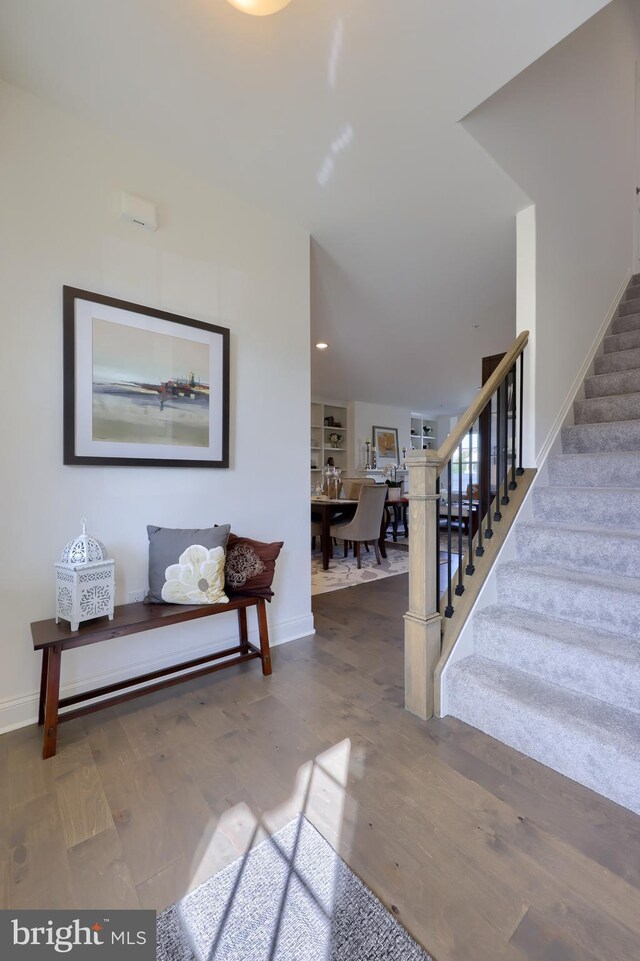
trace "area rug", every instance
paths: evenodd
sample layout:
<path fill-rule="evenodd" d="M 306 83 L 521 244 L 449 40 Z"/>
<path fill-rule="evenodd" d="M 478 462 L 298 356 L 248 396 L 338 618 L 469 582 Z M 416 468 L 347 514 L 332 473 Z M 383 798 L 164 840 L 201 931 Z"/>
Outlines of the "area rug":
<path fill-rule="evenodd" d="M 352 556 L 346 558 L 342 557 L 342 547 L 340 546 L 331 560 L 329 569 L 325 572 L 322 567 L 322 557 L 319 552 L 312 555 L 311 561 L 312 569 L 311 588 L 312 596 L 356 585 L 407 572 L 409 568 L 409 556 L 407 551 L 387 547 L 387 559 L 383 558 L 381 565 L 377 564 L 373 547 L 368 555 L 363 547 L 360 555 L 362 567 L 358 571 L 356 558 Z"/>
<path fill-rule="evenodd" d="M 157 921 L 157 961 L 432 961 L 429 957 L 304 817 L 300 816 L 161 914 Z"/>

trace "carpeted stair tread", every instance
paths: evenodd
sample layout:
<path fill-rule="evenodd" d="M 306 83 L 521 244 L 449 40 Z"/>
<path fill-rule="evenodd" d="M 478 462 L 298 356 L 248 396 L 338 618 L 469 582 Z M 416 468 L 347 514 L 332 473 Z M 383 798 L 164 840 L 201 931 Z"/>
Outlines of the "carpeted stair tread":
<path fill-rule="evenodd" d="M 640 330 L 633 330 L 620 333 L 607 334 L 603 340 L 603 348 L 605 354 L 632 349 L 640 346 Z"/>
<path fill-rule="evenodd" d="M 621 528 L 627 530 L 640 530 L 640 489 L 617 487 L 570 487 L 553 486 L 534 489 L 532 496 L 534 518 L 539 521 L 570 524 L 574 526 L 600 526 L 608 528 Z"/>
<path fill-rule="evenodd" d="M 619 304 L 618 311 L 618 316 L 623 316 L 640 312 L 640 298 L 631 297 L 630 299 L 625 299 Z"/>
<path fill-rule="evenodd" d="M 622 420 L 622 421 L 585 424 L 579 424 L 562 428 L 562 443 L 563 451 L 567 453 L 618 451 L 630 450 L 635 451 L 640 450 L 640 420 Z"/>
<path fill-rule="evenodd" d="M 578 693 L 583 693 L 640 714 L 640 643 L 635 639 L 596 630 L 542 614 L 533 619 L 528 611 L 497 604 L 484 609 L 474 618 L 475 651 L 480 656 L 507 664 Z"/>
<path fill-rule="evenodd" d="M 618 395 L 623 395 L 640 392 L 640 367 L 627 370 L 600 374 L 587 377 L 585 381 L 585 398 L 591 398 Z"/>
<path fill-rule="evenodd" d="M 594 452 L 551 455 L 547 461 L 549 480 L 552 485 L 574 488 L 576 485 L 580 487 L 611 488 L 640 487 L 640 451 L 617 451 L 613 452 Z"/>
<path fill-rule="evenodd" d="M 636 812 L 640 813 L 640 715 L 603 702 L 598 699 L 570 691 L 520 670 L 477 655 L 473 655 L 453 664 L 448 673 L 448 687 L 451 700 L 455 705 L 454 716 Z"/>
<path fill-rule="evenodd" d="M 554 566 L 513 561 L 498 566 L 497 573 L 500 602 L 536 613 L 541 613 L 593 627 L 597 629 L 640 639 L 640 581 L 636 578 L 558 568 Z"/>
<path fill-rule="evenodd" d="M 574 420 L 576 425 L 584 424 L 617 422 L 630 420 L 635 421 L 640 420 L 640 393 L 636 392 L 594 397 L 574 402 Z"/>
<path fill-rule="evenodd" d="M 640 299 L 640 283 L 635 283 L 631 282 L 627 288 L 623 297 L 623 301 L 627 301 L 636 299 Z"/>
<path fill-rule="evenodd" d="M 541 521 L 519 523 L 516 528 L 516 536 L 519 559 L 527 563 L 552 565 L 572 570 L 606 574 L 610 573 L 622 577 L 637 578 L 640 567 L 640 530 L 631 531 L 590 526 L 578 526 L 560 523 L 554 524 Z"/>
<path fill-rule="evenodd" d="M 635 313 L 616 317 L 611 324 L 611 333 L 616 334 L 640 329 L 640 313 Z"/>
<path fill-rule="evenodd" d="M 483 609 L 474 619 L 473 630 L 476 655 L 511 666 L 579 694 L 585 694 L 635 713 L 640 713 L 640 642 L 634 638 L 598 631 L 542 614 L 532 620 L 531 614 L 516 607 L 494 606 Z"/>
<path fill-rule="evenodd" d="M 610 353 L 600 354 L 595 357 L 594 362 L 594 371 L 596 375 L 606 373 L 617 371 L 640 368 L 640 348 L 630 348 L 632 349 L 614 351 Z"/>

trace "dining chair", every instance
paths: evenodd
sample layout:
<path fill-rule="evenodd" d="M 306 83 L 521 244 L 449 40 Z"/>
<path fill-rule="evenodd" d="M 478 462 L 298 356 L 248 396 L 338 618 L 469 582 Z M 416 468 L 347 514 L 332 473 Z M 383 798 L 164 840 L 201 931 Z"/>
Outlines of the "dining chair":
<path fill-rule="evenodd" d="M 360 492 L 363 486 L 375 486 L 376 482 L 374 478 L 358 477 L 355 478 L 347 477 L 342 478 L 344 497 L 351 500 L 358 500 L 359 498 Z"/>
<path fill-rule="evenodd" d="M 364 485 L 361 490 L 355 515 L 351 520 L 332 524 L 330 528 L 330 536 L 340 538 L 345 541 L 345 556 L 347 555 L 349 542 L 353 541 L 358 570 L 361 566 L 360 544 L 372 541 L 374 544 L 377 563 L 381 565 L 381 557 L 378 542 L 387 490 L 386 485 Z"/>

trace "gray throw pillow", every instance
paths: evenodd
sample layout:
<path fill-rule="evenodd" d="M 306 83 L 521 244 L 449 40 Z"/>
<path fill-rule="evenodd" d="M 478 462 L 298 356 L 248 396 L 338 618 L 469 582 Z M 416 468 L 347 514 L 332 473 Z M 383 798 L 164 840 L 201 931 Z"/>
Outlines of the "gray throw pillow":
<path fill-rule="evenodd" d="M 230 528 L 230 524 L 204 529 L 173 529 L 154 526 L 147 526 L 149 541 L 149 593 L 145 599 L 146 603 L 165 603 L 163 596 L 163 588 L 167 580 L 166 573 L 168 568 L 178 565 L 180 557 L 191 547 L 198 545 L 209 551 L 219 548 L 225 551 Z M 205 595 L 210 592 L 202 590 L 204 579 L 198 576 L 194 582 L 191 598 L 179 599 L 172 597 L 170 603 L 223 603 L 227 601 L 227 597 L 197 596 L 199 591 Z"/>

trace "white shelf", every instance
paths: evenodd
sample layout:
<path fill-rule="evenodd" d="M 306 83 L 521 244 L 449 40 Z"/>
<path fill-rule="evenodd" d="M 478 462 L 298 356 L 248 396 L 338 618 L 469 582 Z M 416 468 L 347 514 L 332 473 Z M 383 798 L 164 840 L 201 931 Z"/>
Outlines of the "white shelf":
<path fill-rule="evenodd" d="M 310 447 L 311 461 L 317 463 L 318 467 L 310 469 L 313 474 L 320 473 L 328 458 L 335 457 L 337 462 L 336 466 L 341 469 L 346 468 L 346 455 L 348 451 L 348 447 L 331 447 L 329 439 L 330 434 L 335 433 L 340 435 L 344 444 L 347 440 L 347 405 L 331 404 L 313 400 L 310 407 L 311 433 L 311 443 Z M 333 417 L 345 426 L 339 426 L 323 423 L 326 417 Z"/>

